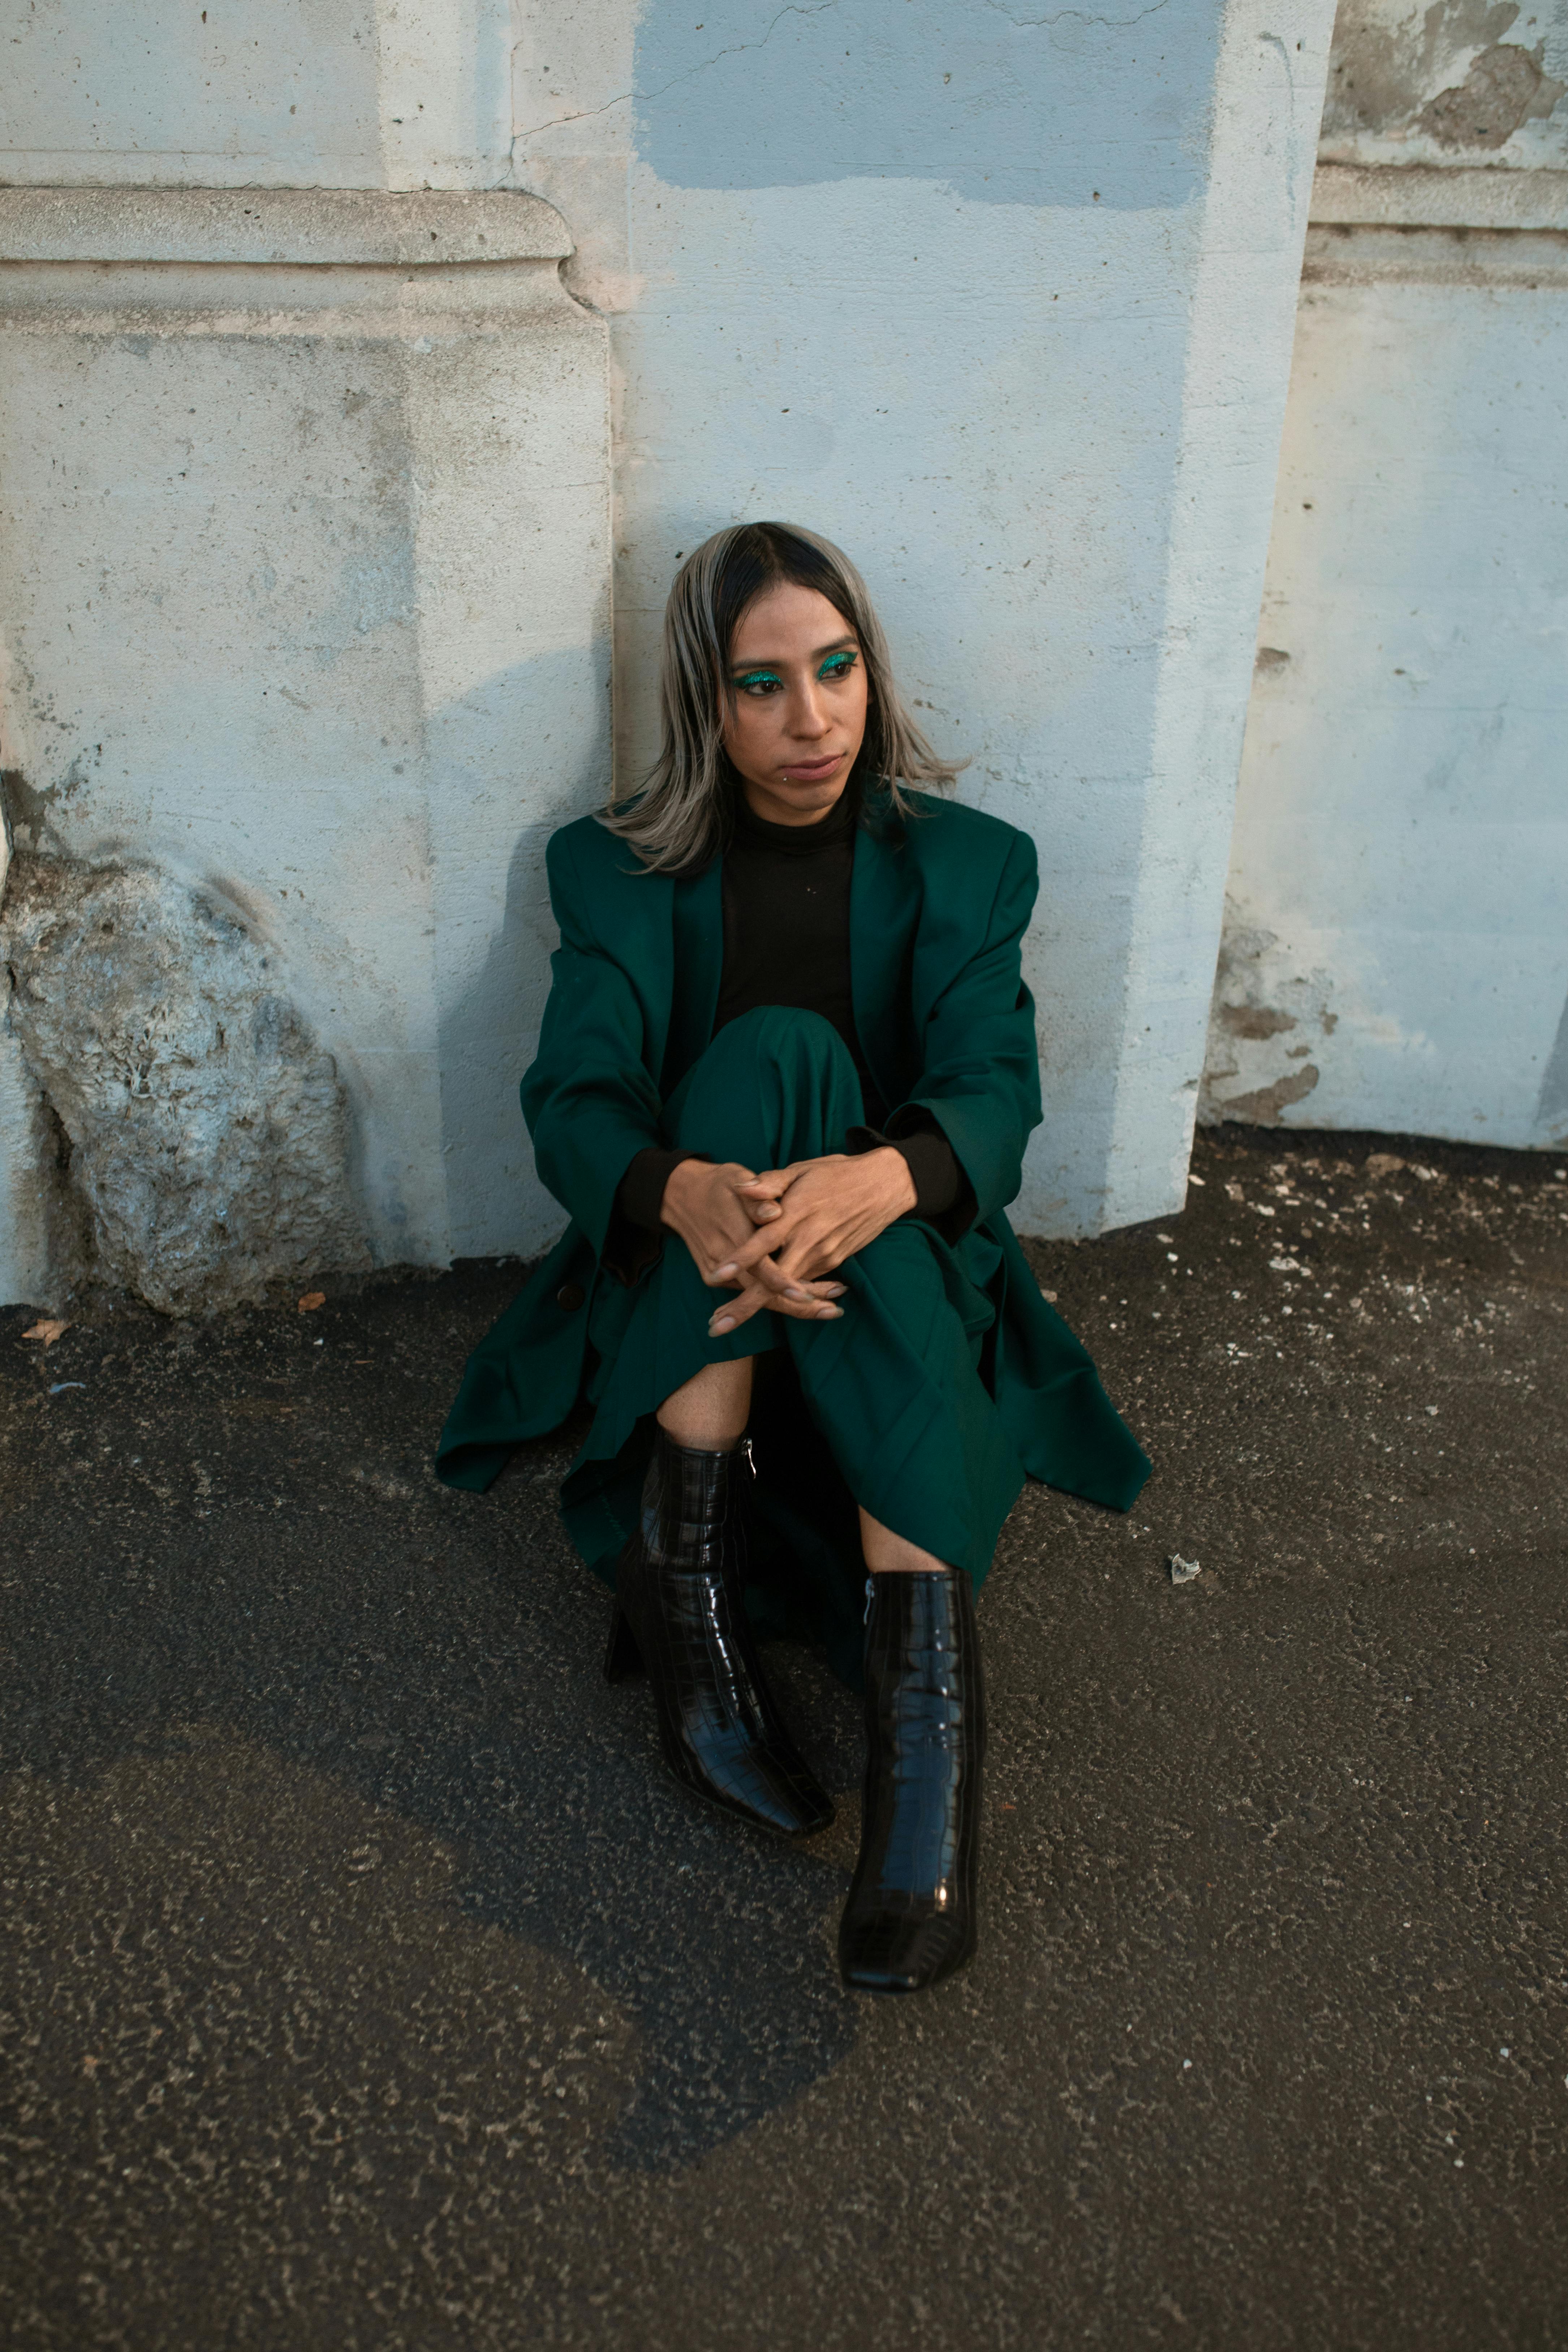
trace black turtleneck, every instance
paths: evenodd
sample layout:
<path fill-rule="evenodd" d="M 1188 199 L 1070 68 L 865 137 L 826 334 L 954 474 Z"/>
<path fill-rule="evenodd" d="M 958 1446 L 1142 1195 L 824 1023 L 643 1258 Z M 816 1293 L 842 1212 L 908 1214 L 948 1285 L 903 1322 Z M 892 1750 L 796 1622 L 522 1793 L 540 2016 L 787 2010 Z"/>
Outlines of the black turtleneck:
<path fill-rule="evenodd" d="M 760 1006 L 790 1006 L 818 1013 L 838 1032 L 855 1062 L 868 1122 L 846 1139 L 851 1152 L 877 1148 L 890 1140 L 879 1132 L 889 1110 L 877 1090 L 856 1030 L 852 1003 L 850 953 L 850 889 L 859 798 L 853 782 L 826 816 L 810 825 L 784 826 L 757 817 L 738 790 L 733 798 L 731 838 L 722 866 L 723 959 L 715 1030 Z M 907 1113 L 900 1124 L 910 1129 L 894 1141 L 909 1163 L 917 1195 L 914 1215 L 938 1219 L 955 1207 L 969 1186 L 935 1118 Z M 669 1171 L 690 1153 L 650 1148 L 634 1156 L 616 1194 L 618 1217 L 643 1233 L 661 1233 L 660 1209 Z"/>

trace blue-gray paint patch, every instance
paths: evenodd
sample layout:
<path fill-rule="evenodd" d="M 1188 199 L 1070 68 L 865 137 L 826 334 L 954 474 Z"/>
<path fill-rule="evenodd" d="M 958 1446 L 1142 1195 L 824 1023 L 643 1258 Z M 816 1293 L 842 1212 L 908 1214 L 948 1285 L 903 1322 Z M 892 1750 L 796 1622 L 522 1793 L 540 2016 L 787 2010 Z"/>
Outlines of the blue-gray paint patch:
<path fill-rule="evenodd" d="M 1206 140 L 1220 20 L 1218 0 L 1105 0 L 1105 14 L 1060 7 L 1035 13 L 1020 0 L 650 0 L 637 35 L 636 80 L 638 152 L 668 184 L 694 188 L 757 188 L 856 178 L 921 178 L 946 183 L 968 199 L 1042 206 L 1177 207 L 1195 190 Z"/>

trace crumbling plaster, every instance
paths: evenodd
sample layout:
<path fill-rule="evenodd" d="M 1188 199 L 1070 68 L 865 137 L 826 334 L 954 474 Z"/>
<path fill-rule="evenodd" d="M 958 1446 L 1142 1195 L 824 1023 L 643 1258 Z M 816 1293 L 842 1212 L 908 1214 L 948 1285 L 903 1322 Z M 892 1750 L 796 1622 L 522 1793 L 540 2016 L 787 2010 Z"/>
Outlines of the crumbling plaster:
<path fill-rule="evenodd" d="M 1433 0 L 1424 6 L 1410 0 L 1342 0 L 1335 26 L 1320 152 L 1325 163 L 1373 164 L 1480 163 L 1522 169 L 1568 166 L 1568 0 Z"/>
<path fill-rule="evenodd" d="M 52 1219 L 46 1303 L 61 1307 L 89 1278 L 132 1293 L 163 1312 L 177 1314 L 261 1300 L 276 1284 L 300 1283 L 322 1266 L 349 1271 L 369 1265 L 353 1179 L 351 1108 L 331 1055 L 322 1050 L 289 999 L 279 956 L 252 937 L 241 912 L 147 866 L 91 866 L 59 856 L 24 855 L 15 858 L 0 911 L 0 959 L 9 983 L 8 1025 L 38 1095 L 34 1118 L 58 1121 L 69 1148 L 45 1165 L 44 1215 Z"/>

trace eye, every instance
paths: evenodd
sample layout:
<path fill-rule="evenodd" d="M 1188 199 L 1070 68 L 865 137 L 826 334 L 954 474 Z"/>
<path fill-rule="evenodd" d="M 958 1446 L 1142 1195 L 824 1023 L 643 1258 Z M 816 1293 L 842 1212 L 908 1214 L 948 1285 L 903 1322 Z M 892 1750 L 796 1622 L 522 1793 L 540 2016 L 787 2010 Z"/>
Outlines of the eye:
<path fill-rule="evenodd" d="M 782 690 L 782 680 L 773 671 L 762 670 L 742 676 L 734 681 L 737 691 L 757 696 Z"/>
<path fill-rule="evenodd" d="M 855 652 L 847 651 L 830 656 L 818 672 L 819 679 L 832 682 L 840 682 L 851 673 L 857 665 L 858 657 Z"/>

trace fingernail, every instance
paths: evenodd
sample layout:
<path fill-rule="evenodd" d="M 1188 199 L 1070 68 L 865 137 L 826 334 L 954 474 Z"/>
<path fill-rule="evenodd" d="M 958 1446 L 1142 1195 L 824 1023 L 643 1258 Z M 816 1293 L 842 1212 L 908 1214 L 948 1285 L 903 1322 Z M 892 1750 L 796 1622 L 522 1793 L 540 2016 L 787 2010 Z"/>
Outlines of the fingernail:
<path fill-rule="evenodd" d="M 720 1281 L 735 1278 L 737 1269 L 734 1264 L 730 1263 L 720 1266 L 715 1271 L 714 1279 Z"/>
<path fill-rule="evenodd" d="M 799 1301 L 807 1301 L 814 1295 L 800 1286 L 791 1286 L 786 1294 L 791 1298 Z"/>
<path fill-rule="evenodd" d="M 710 1323 L 709 1328 L 710 1336 L 721 1336 L 726 1334 L 735 1327 L 732 1318 L 725 1318 Z"/>

